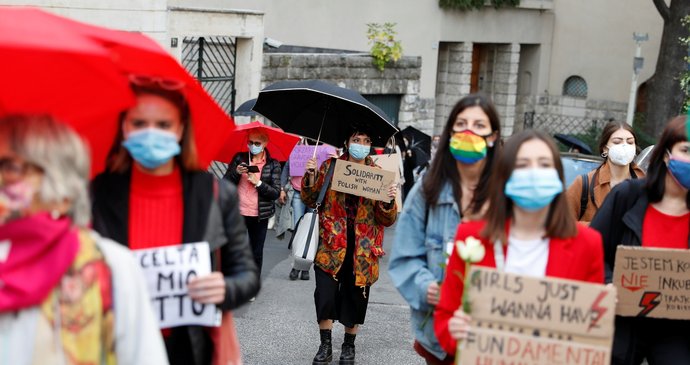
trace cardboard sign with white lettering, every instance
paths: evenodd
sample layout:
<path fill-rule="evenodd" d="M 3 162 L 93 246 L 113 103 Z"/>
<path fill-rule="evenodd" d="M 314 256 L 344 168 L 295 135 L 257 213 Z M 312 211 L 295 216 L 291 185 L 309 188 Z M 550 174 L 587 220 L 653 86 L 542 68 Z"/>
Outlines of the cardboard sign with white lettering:
<path fill-rule="evenodd" d="M 133 250 L 135 256 L 144 273 L 148 286 L 153 308 L 159 323 L 160 328 L 166 328 L 187 325 L 216 326 L 220 324 L 220 312 L 215 305 L 203 304 L 192 301 L 188 294 L 187 283 L 191 278 L 210 274 L 211 269 L 209 245 L 205 242 L 147 249 Z"/>
<path fill-rule="evenodd" d="M 317 168 L 321 166 L 324 161 L 328 159 L 331 155 L 336 153 L 335 148 L 329 145 L 312 146 L 306 145 L 296 145 L 293 149 L 289 157 L 289 170 L 290 176 L 303 176 L 305 172 L 305 167 L 306 163 L 314 154 L 314 150 L 316 148 Z"/>
<path fill-rule="evenodd" d="M 471 307 L 472 330 L 467 339 L 458 343 L 459 364 L 516 364 L 523 363 L 545 365 L 609 364 L 614 327 L 615 289 L 598 284 L 551 278 L 539 278 L 510 274 L 487 268 L 473 267 L 471 271 L 471 284 L 468 293 Z"/>
<path fill-rule="evenodd" d="M 399 154 L 395 153 L 394 154 L 370 155 L 375 164 L 383 169 L 383 170 L 390 171 L 395 173 L 395 182 L 399 184 L 399 188 L 396 197 L 396 203 L 398 212 L 402 212 L 402 189 L 400 189 L 400 184 L 401 179 L 400 172 L 400 167 L 401 161 Z"/>
<path fill-rule="evenodd" d="M 395 181 L 395 173 L 378 168 L 350 162 L 343 160 L 336 160 L 331 187 L 332 190 L 351 194 L 379 201 L 390 202 L 391 198 L 388 197 L 388 189 Z"/>
<path fill-rule="evenodd" d="M 616 311 L 617 315 L 690 320 L 690 250 L 664 249 L 623 246 L 618 246 L 616 254 L 613 278 L 613 283 L 618 289 L 618 301 Z"/>

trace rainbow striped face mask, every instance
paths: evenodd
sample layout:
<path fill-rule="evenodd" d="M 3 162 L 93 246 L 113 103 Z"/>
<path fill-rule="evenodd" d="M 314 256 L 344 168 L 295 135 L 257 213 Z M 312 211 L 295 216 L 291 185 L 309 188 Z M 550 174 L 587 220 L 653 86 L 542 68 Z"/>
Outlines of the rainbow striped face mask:
<path fill-rule="evenodd" d="M 470 130 L 465 130 L 461 132 L 455 132 L 450 139 L 450 144 L 449 148 L 451 153 L 457 161 L 466 164 L 474 164 L 485 158 L 487 154 L 487 146 L 486 137 L 478 135 Z"/>

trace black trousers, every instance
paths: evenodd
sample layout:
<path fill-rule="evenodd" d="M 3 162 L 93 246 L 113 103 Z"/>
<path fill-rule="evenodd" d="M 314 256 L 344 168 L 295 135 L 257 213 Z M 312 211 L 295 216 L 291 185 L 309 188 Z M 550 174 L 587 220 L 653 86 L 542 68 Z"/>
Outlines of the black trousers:
<path fill-rule="evenodd" d="M 335 278 L 319 268 L 315 266 L 315 276 L 316 288 L 314 293 L 317 321 L 326 320 L 337 320 L 345 326 L 351 328 L 358 324 L 363 324 L 367 310 L 370 286 L 360 287 L 355 286 L 354 263 L 354 250 L 355 246 L 353 225 L 349 224 L 346 254 L 342 265 Z"/>
<path fill-rule="evenodd" d="M 614 340 L 612 354 L 612 365 L 639 365 L 645 357 L 650 365 L 683 365 L 690 364 L 690 321 L 685 321 L 650 318 L 626 317 L 616 316 Z"/>
<path fill-rule="evenodd" d="M 263 257 L 263 252 L 265 240 L 267 232 L 268 223 L 268 219 L 261 220 L 257 217 L 244 216 L 246 227 L 247 227 L 250 244 L 254 258 L 254 259 L 261 275 Z"/>

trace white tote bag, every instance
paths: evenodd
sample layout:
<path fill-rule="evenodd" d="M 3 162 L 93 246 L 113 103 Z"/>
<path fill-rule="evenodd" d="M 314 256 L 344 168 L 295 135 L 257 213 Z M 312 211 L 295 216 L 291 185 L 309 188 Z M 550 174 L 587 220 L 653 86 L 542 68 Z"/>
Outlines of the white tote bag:
<path fill-rule="evenodd" d="M 313 262 L 319 242 L 319 220 L 318 213 L 314 212 L 307 212 L 299 221 L 294 233 L 292 240 L 292 253 L 294 257 Z"/>
<path fill-rule="evenodd" d="M 298 222 L 292 240 L 292 253 L 295 257 L 297 261 L 313 263 L 319 243 L 319 215 L 318 210 L 323 200 L 332 178 L 335 162 L 332 160 L 318 196 L 315 209 L 304 214 Z"/>

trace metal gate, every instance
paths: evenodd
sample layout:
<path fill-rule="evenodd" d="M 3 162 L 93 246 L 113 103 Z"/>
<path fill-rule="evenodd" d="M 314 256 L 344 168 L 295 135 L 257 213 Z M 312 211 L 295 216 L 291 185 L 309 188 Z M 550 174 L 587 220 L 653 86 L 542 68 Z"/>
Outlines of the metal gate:
<path fill-rule="evenodd" d="M 183 41 L 182 58 L 184 67 L 199 80 L 202 85 L 228 115 L 232 115 L 235 108 L 235 94 L 236 42 L 234 38 L 227 36 L 209 36 L 205 37 L 185 37 Z"/>

